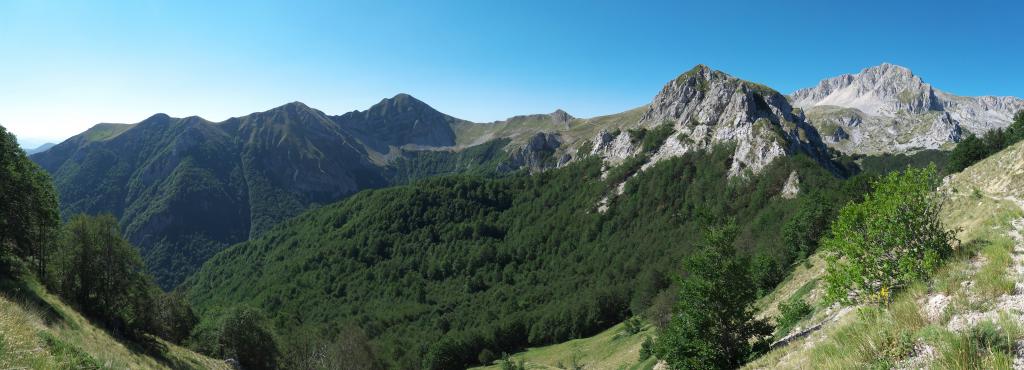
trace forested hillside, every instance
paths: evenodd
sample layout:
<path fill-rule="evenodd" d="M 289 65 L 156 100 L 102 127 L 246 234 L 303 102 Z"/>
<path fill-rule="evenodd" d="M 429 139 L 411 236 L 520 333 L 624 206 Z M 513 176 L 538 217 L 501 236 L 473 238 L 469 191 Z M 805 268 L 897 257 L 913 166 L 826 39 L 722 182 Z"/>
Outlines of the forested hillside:
<path fill-rule="evenodd" d="M 492 173 L 504 157 L 503 140 L 457 153 L 445 150 L 420 153 L 400 147 L 455 146 L 451 124 L 459 121 L 443 114 L 404 93 L 365 110 L 333 117 L 299 103 L 292 103 L 267 111 L 215 123 L 197 117 L 173 118 L 160 113 L 134 125 L 101 124 L 31 158 L 54 176 L 64 218 L 82 212 L 90 214 L 113 213 L 130 242 L 140 247 L 143 258 L 164 290 L 174 287 L 210 257 L 227 246 L 260 234 L 274 225 L 309 208 L 336 201 L 363 189 L 376 188 L 435 174 L 464 171 L 485 163 Z M 391 157 L 405 158 L 390 167 Z"/>
<path fill-rule="evenodd" d="M 733 219 L 739 225 L 736 245 L 754 260 L 753 279 L 762 293 L 778 283 L 792 262 L 808 254 L 821 226 L 831 215 L 831 207 L 851 200 L 867 188 L 863 180 L 840 181 L 810 158 L 802 156 L 780 158 L 757 176 L 729 179 L 731 147 L 694 153 L 661 162 L 633 177 L 605 214 L 597 211 L 599 200 L 616 189 L 618 178 L 601 179 L 601 159 L 593 158 L 539 174 L 493 179 L 460 176 L 432 179 L 394 188 L 363 192 L 345 201 L 319 209 L 289 221 L 254 240 L 231 247 L 208 262 L 185 286 L 203 321 L 195 336 L 201 342 L 214 331 L 230 306 L 242 304 L 264 311 L 282 347 L 297 346 L 313 332 L 328 341 L 353 328 L 365 333 L 382 364 L 390 368 L 458 368 L 488 360 L 492 354 L 589 335 L 648 309 L 652 301 L 669 286 L 682 258 L 694 249 L 707 226 Z M 783 187 L 794 171 L 799 178 L 800 195 L 793 200 L 781 195 Z"/>
<path fill-rule="evenodd" d="M 179 295 L 161 292 L 145 272 L 137 250 L 122 239 L 115 220 L 109 216 L 94 217 L 79 215 L 62 225 L 59 218 L 56 193 L 48 175 L 28 158 L 17 145 L 14 136 L 0 126 L 0 368 L 68 369 L 123 368 L 225 368 L 225 363 L 195 354 L 176 345 L 188 338 L 196 319 L 188 303 Z"/>

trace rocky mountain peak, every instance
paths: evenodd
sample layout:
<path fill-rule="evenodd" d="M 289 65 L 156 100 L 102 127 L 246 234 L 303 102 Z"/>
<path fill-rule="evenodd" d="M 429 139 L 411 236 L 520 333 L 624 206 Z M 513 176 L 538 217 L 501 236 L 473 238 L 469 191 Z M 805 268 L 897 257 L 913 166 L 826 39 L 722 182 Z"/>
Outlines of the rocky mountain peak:
<path fill-rule="evenodd" d="M 742 80 L 703 65 L 698 65 L 667 84 L 655 98 L 648 111 L 640 121 L 646 125 L 655 126 L 666 120 L 682 124 L 710 124 L 747 120 L 756 116 L 772 116 L 776 121 L 783 120 L 792 121 L 791 108 L 786 98 L 774 90 L 763 85 Z"/>
<path fill-rule="evenodd" d="M 642 127 L 651 128 L 663 125 L 671 125 L 674 131 L 652 157 L 652 162 L 721 144 L 735 145 L 731 175 L 737 175 L 748 169 L 756 173 L 777 157 L 801 151 L 808 153 L 828 165 L 827 150 L 814 129 L 795 114 L 785 96 L 766 86 L 736 78 L 703 65 L 697 65 L 666 84 L 656 96 L 638 123 Z M 608 155 L 613 161 L 638 150 L 633 146 L 627 147 L 630 141 L 605 136 L 594 139 L 595 150 Z M 624 131 L 620 136 L 630 134 Z"/>
<path fill-rule="evenodd" d="M 557 109 L 549 115 L 554 122 L 561 124 L 567 123 L 576 118 L 561 109 Z"/>
<path fill-rule="evenodd" d="M 344 127 L 355 130 L 371 147 L 380 152 L 387 152 L 387 146 L 401 146 L 410 144 L 424 146 L 451 146 L 455 144 L 455 135 L 450 125 L 455 119 L 442 113 L 425 103 L 407 94 L 401 93 L 391 98 L 384 99 L 364 111 L 356 111 L 334 117 L 334 121 Z"/>
<path fill-rule="evenodd" d="M 441 114 L 427 104 L 408 94 L 400 93 L 393 97 L 383 99 L 378 103 L 370 107 L 366 112 L 368 115 L 385 116 L 397 114 L 404 112 L 426 112 L 432 114 L 434 113 Z"/>
<path fill-rule="evenodd" d="M 827 105 L 854 108 L 868 114 L 891 117 L 903 112 L 919 114 L 931 111 L 942 111 L 943 106 L 931 85 L 926 83 L 909 69 L 895 64 L 885 63 L 877 66 L 866 68 L 857 74 L 846 74 L 821 81 L 816 87 L 798 90 L 791 95 L 794 106 L 804 108 Z"/>
<path fill-rule="evenodd" d="M 170 121 L 172 117 L 164 113 L 156 113 L 142 121 L 138 124 L 155 124 L 166 123 Z"/>
<path fill-rule="evenodd" d="M 908 68 L 889 63 L 867 68 L 855 74 L 846 74 L 820 81 L 815 87 L 798 90 L 790 96 L 791 104 L 804 110 L 809 121 L 831 140 L 834 147 L 842 152 L 862 154 L 905 152 L 920 149 L 934 149 L 959 140 L 968 131 L 977 134 L 1008 125 L 1016 111 L 1024 109 L 1024 100 L 1010 97 L 963 97 L 946 93 L 925 82 Z"/>

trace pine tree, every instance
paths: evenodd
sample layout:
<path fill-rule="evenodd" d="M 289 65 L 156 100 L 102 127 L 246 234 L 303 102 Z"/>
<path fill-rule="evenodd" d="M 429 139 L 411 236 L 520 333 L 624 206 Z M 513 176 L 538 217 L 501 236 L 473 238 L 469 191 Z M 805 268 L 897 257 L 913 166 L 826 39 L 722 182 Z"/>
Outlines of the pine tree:
<path fill-rule="evenodd" d="M 674 369 L 727 369 L 738 368 L 748 357 L 758 342 L 771 333 L 771 327 L 766 322 L 754 318 L 752 305 L 757 297 L 756 285 L 751 278 L 749 258 L 737 255 L 734 243 L 736 236 L 736 226 L 730 225 L 712 228 L 707 231 L 703 248 L 684 260 L 683 266 L 686 276 L 680 279 L 679 300 L 668 328 L 660 333 L 655 344 L 655 352 L 660 359 L 664 360 Z"/>

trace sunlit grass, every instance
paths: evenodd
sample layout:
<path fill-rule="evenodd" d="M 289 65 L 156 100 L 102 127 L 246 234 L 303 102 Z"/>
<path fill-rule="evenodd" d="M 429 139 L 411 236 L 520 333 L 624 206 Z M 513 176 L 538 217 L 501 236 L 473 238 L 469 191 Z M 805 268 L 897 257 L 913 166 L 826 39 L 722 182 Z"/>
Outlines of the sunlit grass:
<path fill-rule="evenodd" d="M 1009 201 L 961 196 L 948 203 L 943 219 L 950 228 L 962 227 L 959 237 L 963 242 L 929 282 L 920 284 L 897 294 L 892 304 L 887 307 L 870 306 L 861 308 L 809 337 L 777 349 L 749 364 L 747 368 L 814 368 L 819 369 L 886 368 L 905 366 L 919 347 L 930 347 L 934 356 L 923 360 L 931 368 L 943 369 L 1012 368 L 1014 343 L 1024 338 L 1024 329 L 1005 312 L 995 323 L 984 323 L 961 333 L 952 332 L 944 326 L 953 315 L 992 310 L 998 296 L 1013 293 L 1015 282 L 1010 274 L 1014 241 L 1006 235 L 1011 220 L 1022 217 L 1021 209 Z M 937 323 L 931 323 L 922 315 L 921 304 L 930 294 L 945 294 L 951 298 L 944 315 Z M 970 293 L 964 288 L 970 284 Z"/>
<path fill-rule="evenodd" d="M 144 349 L 133 343 L 116 339 L 104 330 L 96 326 L 54 296 L 49 294 L 35 281 L 18 282 L 3 280 L 0 284 L 0 329 L 0 369 L 83 369 L 102 368 L 125 369 L 227 369 L 225 362 L 204 357 L 175 345 L 153 338 L 160 350 L 156 351 Z"/>
<path fill-rule="evenodd" d="M 653 357 L 640 362 L 639 353 L 640 345 L 646 337 L 655 335 L 655 331 L 652 327 L 648 326 L 638 333 L 630 335 L 624 334 L 625 324 L 619 324 L 607 330 L 594 336 L 543 347 L 533 348 L 520 353 L 512 354 L 512 358 L 516 360 L 523 359 L 528 369 L 550 369 L 567 368 L 572 362 L 573 356 L 578 356 L 577 363 L 585 365 L 585 369 L 613 369 L 636 370 L 649 370 L 655 365 L 656 361 Z M 499 364 L 476 369 L 500 369 Z"/>
<path fill-rule="evenodd" d="M 995 236 L 983 247 L 981 254 L 987 261 L 980 269 L 975 276 L 975 291 L 981 298 L 991 300 L 1000 296 L 1013 293 L 1015 286 L 1015 282 L 1008 272 L 1013 262 L 1011 255 L 1014 243 L 1008 236 Z"/>

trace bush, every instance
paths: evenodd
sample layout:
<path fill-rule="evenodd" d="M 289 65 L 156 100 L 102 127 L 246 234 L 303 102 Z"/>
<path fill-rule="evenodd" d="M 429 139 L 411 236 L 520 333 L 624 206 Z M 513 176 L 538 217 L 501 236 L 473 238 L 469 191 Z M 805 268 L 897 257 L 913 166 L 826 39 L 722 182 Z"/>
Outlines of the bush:
<path fill-rule="evenodd" d="M 648 359 L 653 353 L 653 348 L 654 344 L 651 337 L 647 336 L 641 344 L 639 352 L 639 360 L 642 362 Z"/>
<path fill-rule="evenodd" d="M 624 326 L 623 333 L 628 336 L 634 335 L 640 332 L 643 327 L 643 323 L 639 317 L 632 317 L 624 321 Z"/>
<path fill-rule="evenodd" d="M 276 341 L 271 331 L 264 326 L 262 315 L 257 310 L 246 308 L 240 308 L 234 310 L 230 316 L 224 321 L 220 335 L 219 342 L 223 356 L 236 359 L 244 369 L 276 369 L 279 352 Z"/>
<path fill-rule="evenodd" d="M 674 133 L 674 128 L 672 123 L 664 123 L 647 132 L 640 140 L 642 152 L 647 153 L 655 151 L 660 148 L 671 134 Z"/>
<path fill-rule="evenodd" d="M 777 332 L 779 336 L 785 336 L 795 325 L 797 323 L 811 314 L 813 310 L 811 306 L 805 301 L 800 299 L 779 303 L 778 307 L 780 314 L 779 318 L 777 320 Z"/>
<path fill-rule="evenodd" d="M 922 169 L 908 169 L 901 173 L 894 171 L 876 183 L 874 189 L 861 203 L 849 204 L 843 208 L 832 227 L 831 234 L 823 243 L 826 250 L 827 272 L 827 301 L 849 303 L 856 301 L 889 302 L 892 291 L 930 275 L 951 252 L 956 233 L 945 229 L 940 221 L 941 201 L 933 191 L 937 182 L 935 165 Z"/>
<path fill-rule="evenodd" d="M 507 354 L 504 354 L 503 358 L 500 360 L 501 368 L 503 370 L 527 370 L 523 359 L 516 360 L 512 358 Z"/>
<path fill-rule="evenodd" d="M 493 363 L 497 358 L 496 354 L 489 349 L 485 349 L 480 352 L 478 356 L 478 360 L 481 364 L 486 365 Z"/>

